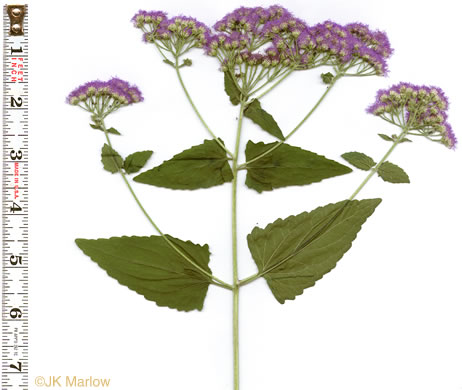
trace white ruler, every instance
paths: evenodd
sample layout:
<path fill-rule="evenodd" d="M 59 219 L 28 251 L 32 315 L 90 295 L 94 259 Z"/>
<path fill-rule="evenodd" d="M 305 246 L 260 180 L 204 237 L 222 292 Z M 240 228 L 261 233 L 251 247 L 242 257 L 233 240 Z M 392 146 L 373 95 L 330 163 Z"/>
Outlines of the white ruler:
<path fill-rule="evenodd" d="M 29 250 L 28 245 L 29 226 L 28 209 L 29 198 L 28 183 L 29 168 L 28 121 L 28 72 L 29 68 L 28 47 L 28 24 L 27 5 L 8 5 L 3 8 L 3 145 L 2 186 L 2 355 L 2 390 L 15 389 L 28 389 L 28 350 L 29 346 L 28 331 L 29 308 L 28 299 L 29 288 L 28 281 Z"/>

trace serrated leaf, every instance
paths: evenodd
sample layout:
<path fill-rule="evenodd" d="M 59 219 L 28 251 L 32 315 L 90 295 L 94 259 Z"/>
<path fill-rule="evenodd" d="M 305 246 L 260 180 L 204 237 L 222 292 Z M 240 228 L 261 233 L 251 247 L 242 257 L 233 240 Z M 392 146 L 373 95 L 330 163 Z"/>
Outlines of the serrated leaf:
<path fill-rule="evenodd" d="M 357 152 L 349 152 L 341 155 L 342 159 L 343 158 L 352 165 L 359 169 L 365 170 L 367 171 L 369 170 L 376 165 L 376 164 L 372 158 L 368 156 L 363 153 Z"/>
<path fill-rule="evenodd" d="M 188 262 L 169 245 L 164 238 L 159 236 L 141 237 L 130 237 L 124 236 L 98 240 L 77 239 L 76 243 L 81 250 L 121 284 L 142 295 L 147 299 L 155 302 L 160 306 L 166 306 L 182 311 L 201 310 L 210 282 L 209 278 Z M 207 245 L 202 246 L 167 236 L 171 241 L 175 245 L 188 255 L 194 262 L 204 270 L 210 272 L 208 265 L 210 254 Z"/>
<path fill-rule="evenodd" d="M 239 89 L 236 85 L 229 71 L 225 71 L 224 74 L 224 81 L 225 91 L 228 96 L 229 96 L 230 100 L 233 105 L 238 105 L 240 102 L 240 96 L 241 94 Z"/>
<path fill-rule="evenodd" d="M 256 227 L 247 237 L 249 248 L 256 263 L 260 274 L 265 278 L 275 298 L 282 304 L 288 299 L 293 300 L 297 296 L 303 293 L 304 289 L 314 286 L 316 282 L 335 267 L 337 263 L 350 248 L 363 224 L 380 203 L 382 199 L 367 199 L 365 200 L 344 201 L 317 208 L 317 209 L 284 219 L 279 219 L 268 225 L 263 229 Z"/>
<path fill-rule="evenodd" d="M 152 151 L 143 151 L 139 152 L 136 152 L 127 156 L 124 162 L 124 168 L 127 173 L 132 174 L 130 173 L 135 173 L 142 169 L 153 153 Z"/>
<path fill-rule="evenodd" d="M 272 135 L 281 140 L 284 140 L 285 138 L 282 132 L 277 123 L 274 119 L 273 116 L 261 108 L 260 102 L 255 98 L 246 108 L 244 111 L 244 116 L 252 120 L 255 124 L 259 125 L 262 129 Z"/>
<path fill-rule="evenodd" d="M 104 169 L 112 173 L 118 172 L 123 166 L 123 160 L 119 154 L 107 144 L 104 144 L 102 149 L 101 160 L 103 164 Z"/>
<path fill-rule="evenodd" d="M 121 133 L 114 128 L 112 127 L 106 130 L 108 133 L 117 135 L 121 135 Z M 94 124 L 90 124 L 90 126 L 94 129 L 99 130 L 104 132 L 104 130 L 99 126 Z"/>
<path fill-rule="evenodd" d="M 386 161 L 378 169 L 378 175 L 385 181 L 392 183 L 410 183 L 409 177 L 403 169 L 396 165 Z"/>
<path fill-rule="evenodd" d="M 268 191 L 278 188 L 295 185 L 305 185 L 320 181 L 324 179 L 352 172 L 350 168 L 309 151 L 286 144 L 281 145 L 261 158 L 254 162 L 249 163 L 246 167 L 247 171 L 246 184 L 249 188 L 255 189 L 257 192 Z M 249 140 L 246 149 L 246 160 L 250 161 L 276 145 L 276 143 L 265 144 L 261 142 L 256 144 Z"/>
<path fill-rule="evenodd" d="M 378 135 L 383 139 L 387 141 L 391 141 L 392 142 L 394 141 L 393 138 L 392 138 L 389 136 L 388 135 L 379 133 Z"/>
<path fill-rule="evenodd" d="M 135 177 L 134 180 L 141 183 L 174 189 L 191 189 L 208 188 L 232 181 L 233 177 L 232 171 L 229 165 L 226 153 L 222 147 L 214 140 L 205 140 L 203 144 L 195 146 L 176 155 L 170 160 L 166 161 L 162 164 Z"/>

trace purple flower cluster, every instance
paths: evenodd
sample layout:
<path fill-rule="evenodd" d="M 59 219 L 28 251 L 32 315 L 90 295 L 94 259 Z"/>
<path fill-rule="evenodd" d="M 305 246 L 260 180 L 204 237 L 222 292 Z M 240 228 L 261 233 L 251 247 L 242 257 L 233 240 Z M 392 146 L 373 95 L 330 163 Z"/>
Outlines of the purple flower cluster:
<path fill-rule="evenodd" d="M 168 18 L 166 13 L 161 11 L 146 11 L 140 10 L 133 16 L 132 21 L 135 27 L 139 28 L 144 32 L 143 37 L 143 41 L 152 43 L 157 40 L 178 42 L 180 39 L 183 45 L 191 43 L 196 47 L 202 47 L 206 41 L 206 35 L 210 34 L 210 29 L 203 23 L 191 17 L 179 16 Z"/>
<path fill-rule="evenodd" d="M 213 26 L 217 33 L 208 35 L 205 47 L 207 54 L 218 57 L 223 65 L 234 64 L 245 62 L 251 64 L 276 65 L 281 63 L 288 66 L 293 66 L 298 69 L 304 69 L 324 64 L 335 65 L 348 69 L 348 65 L 359 66 L 358 72 L 362 74 L 374 74 L 383 75 L 387 73 L 387 66 L 386 59 L 393 53 L 385 32 L 371 30 L 367 25 L 356 23 L 348 24 L 344 26 L 328 21 L 310 27 L 302 20 L 295 17 L 287 10 L 280 6 L 272 6 L 267 8 L 257 7 L 253 8 L 241 7 L 228 14 Z M 258 51 L 262 47 L 267 47 L 263 52 Z"/>
<path fill-rule="evenodd" d="M 447 98 L 441 88 L 433 86 L 420 86 L 403 82 L 386 89 L 377 91 L 375 102 L 367 108 L 367 112 L 386 119 L 388 118 L 409 131 L 415 131 L 428 138 L 442 143 L 446 146 L 453 149 L 457 145 L 457 140 L 451 126 L 447 120 L 447 111 L 449 103 Z"/>
<path fill-rule="evenodd" d="M 233 11 L 217 22 L 213 27 L 217 31 L 228 33 L 235 31 L 243 33 L 252 33 L 257 36 L 267 33 L 276 32 L 280 32 L 282 27 L 287 30 L 290 21 L 294 19 L 291 13 L 283 7 L 276 5 L 274 5 L 267 8 L 257 7 L 241 7 Z M 302 24 L 302 29 L 306 24 L 302 21 L 298 21 Z"/>
<path fill-rule="evenodd" d="M 95 97 L 110 97 L 116 102 L 122 105 L 127 105 L 143 101 L 143 97 L 138 87 L 131 85 L 126 81 L 117 78 L 113 78 L 108 81 L 101 81 L 97 80 L 88 82 L 74 89 L 66 98 L 67 103 L 74 105 L 87 101 L 87 99 Z"/>
<path fill-rule="evenodd" d="M 140 10 L 133 16 L 131 20 L 137 28 L 143 28 L 147 24 L 159 25 L 162 22 L 167 19 L 167 13 L 160 11 L 146 11 Z"/>
<path fill-rule="evenodd" d="M 162 11 L 139 11 L 132 19 L 135 26 L 144 32 L 144 41 L 148 42 L 163 41 L 167 50 L 175 50 L 180 39 L 183 44 L 193 43 L 189 47 L 203 47 L 208 55 L 217 57 L 221 63 L 223 70 L 244 63 L 254 66 L 259 65 L 267 67 L 280 65 L 297 69 L 306 69 L 321 65 L 332 65 L 344 69 L 355 66 L 358 73 L 364 75 L 375 74 L 384 76 L 387 72 L 387 58 L 393 53 L 385 32 L 371 30 L 368 26 L 360 23 L 353 23 L 342 26 L 330 21 L 311 26 L 278 4 L 266 8 L 260 7 L 241 7 L 231 12 L 214 24 L 214 33 L 204 24 L 192 18 L 181 16 L 170 18 Z"/>

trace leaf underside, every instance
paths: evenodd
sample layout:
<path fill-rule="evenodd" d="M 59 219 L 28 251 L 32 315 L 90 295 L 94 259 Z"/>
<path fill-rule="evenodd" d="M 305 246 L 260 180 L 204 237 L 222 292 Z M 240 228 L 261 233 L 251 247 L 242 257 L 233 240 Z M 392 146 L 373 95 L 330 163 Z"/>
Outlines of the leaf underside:
<path fill-rule="evenodd" d="M 272 135 L 281 140 L 284 140 L 285 138 L 282 132 L 277 123 L 274 119 L 273 116 L 261 108 L 260 102 L 256 98 L 248 105 L 244 112 L 244 116 L 252 120 L 255 124 L 259 125 L 262 129 Z"/>
<path fill-rule="evenodd" d="M 240 102 L 240 91 L 238 87 L 236 85 L 229 71 L 225 71 L 224 74 L 224 81 L 225 91 L 228 96 L 229 96 L 230 100 L 233 105 L 238 105 Z"/>
<path fill-rule="evenodd" d="M 139 151 L 141 152 L 136 152 L 127 156 L 124 162 L 124 168 L 127 173 L 132 174 L 130 173 L 135 173 L 142 169 L 154 152 L 150 151 Z"/>
<path fill-rule="evenodd" d="M 103 164 L 104 169 L 112 173 L 118 172 L 123 166 L 123 160 L 121 156 L 112 148 L 108 144 L 104 144 L 102 149 L 101 160 Z"/>
<path fill-rule="evenodd" d="M 396 165 L 386 161 L 379 167 L 378 171 L 378 175 L 385 181 L 392 183 L 410 183 L 409 177 L 403 169 Z"/>
<path fill-rule="evenodd" d="M 246 185 L 260 193 L 264 191 L 270 191 L 276 188 L 297 185 L 304 185 L 318 182 L 324 179 L 345 174 L 352 172 L 350 168 L 346 166 L 309 151 L 304 150 L 284 143 L 258 160 L 247 165 L 247 170 Z M 261 142 L 256 144 L 249 140 L 246 149 L 246 160 L 249 161 L 276 145 L 276 143 L 265 144 Z"/>
<path fill-rule="evenodd" d="M 268 225 L 263 229 L 255 227 L 247 237 L 249 249 L 261 275 L 265 278 L 275 298 L 282 304 L 288 299 L 293 300 L 297 296 L 303 293 L 304 289 L 314 286 L 316 281 L 320 279 L 335 267 L 337 263 L 350 248 L 362 225 L 374 211 L 382 199 L 367 199 L 363 200 L 344 201 L 317 208 L 317 209 L 284 219 L 279 219 Z"/>
<path fill-rule="evenodd" d="M 159 236 L 141 237 L 132 236 L 132 237 L 123 236 L 97 240 L 76 239 L 76 243 L 81 250 L 121 284 L 142 295 L 147 299 L 155 302 L 160 306 L 165 306 L 183 311 L 201 310 L 210 282 L 207 276 L 189 263 L 168 244 L 165 239 Z M 202 246 L 167 236 L 171 242 L 188 254 L 202 269 L 211 272 L 208 266 L 210 253 L 207 245 Z"/>
<path fill-rule="evenodd" d="M 228 158 L 223 148 L 214 140 L 205 140 L 203 144 L 195 146 L 176 155 L 171 159 L 152 169 L 144 172 L 134 178 L 134 181 L 146 184 L 175 189 L 191 189 L 208 188 L 232 181 L 233 177 L 232 171 L 229 165 Z"/>
<path fill-rule="evenodd" d="M 343 158 L 352 165 L 359 169 L 367 171 L 369 170 L 376 165 L 376 164 L 372 158 L 363 153 L 357 152 L 350 152 L 342 154 L 342 158 Z"/>

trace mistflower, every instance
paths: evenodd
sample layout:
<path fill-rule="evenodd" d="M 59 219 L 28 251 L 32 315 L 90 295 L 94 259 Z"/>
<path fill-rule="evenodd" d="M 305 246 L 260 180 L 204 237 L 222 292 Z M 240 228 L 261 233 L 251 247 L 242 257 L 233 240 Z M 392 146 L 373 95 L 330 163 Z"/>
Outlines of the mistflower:
<path fill-rule="evenodd" d="M 177 56 L 181 55 L 193 47 L 203 47 L 206 42 L 206 36 L 210 33 L 210 29 L 203 23 L 191 17 L 179 16 L 168 18 L 166 13 L 161 11 L 146 11 L 140 10 L 133 16 L 132 20 L 135 26 L 143 31 L 143 41 L 150 43 L 162 42 L 162 49 L 174 51 Z"/>
<path fill-rule="evenodd" d="M 88 82 L 74 89 L 66 98 L 67 103 L 79 106 L 101 118 L 103 118 L 120 107 L 143 101 L 143 97 L 138 87 L 118 78 L 113 78 L 107 81 L 101 81 L 97 80 Z"/>
<path fill-rule="evenodd" d="M 308 26 L 305 22 L 295 17 L 286 9 L 278 5 L 274 5 L 267 8 L 257 7 L 241 7 L 233 11 L 214 24 L 214 29 L 219 33 L 209 35 L 205 45 L 206 54 L 219 58 L 223 68 L 229 69 L 242 63 L 252 66 L 275 67 L 279 69 L 286 67 L 296 67 L 302 60 L 301 55 L 294 50 L 297 39 Z M 252 55 L 243 56 L 237 51 L 246 50 Z M 240 36 L 240 45 L 236 46 L 236 36 Z"/>
<path fill-rule="evenodd" d="M 386 34 L 380 31 L 371 31 L 367 25 L 356 23 L 343 26 L 329 20 L 306 29 L 301 33 L 297 41 L 297 46 L 302 57 L 306 55 L 311 56 L 313 60 L 310 66 L 324 65 L 325 64 L 339 67 L 350 75 L 384 75 L 388 72 L 386 59 L 393 53 Z M 362 36 L 358 31 L 363 32 Z"/>
<path fill-rule="evenodd" d="M 435 142 L 439 142 L 452 149 L 456 146 L 457 140 L 451 126 L 447 120 L 448 100 L 441 88 L 433 86 L 420 86 L 403 82 L 384 90 L 378 90 L 375 102 L 367 108 L 367 112 L 380 117 L 400 127 L 409 135 L 422 136 Z"/>
<path fill-rule="evenodd" d="M 350 75 L 384 75 L 388 72 L 386 59 L 393 53 L 385 32 L 371 30 L 368 26 L 360 23 L 353 23 L 343 26 L 329 20 L 313 26 L 309 26 L 284 8 L 276 5 L 267 8 L 257 7 L 253 8 L 241 7 L 228 14 L 214 25 L 214 29 L 219 32 L 206 37 L 205 50 L 208 55 L 218 57 L 222 64 L 226 63 L 228 68 L 232 65 L 239 65 L 240 58 L 235 49 L 245 49 L 252 53 L 267 56 L 261 64 L 273 64 L 276 56 L 284 59 L 275 64 L 299 70 L 308 69 L 323 65 L 336 66 L 340 71 Z M 245 36 L 247 45 L 238 47 L 232 37 L 239 33 Z M 250 63 L 243 59 L 249 65 L 254 65 L 254 62 Z M 268 51 L 268 44 L 272 44 Z"/>
<path fill-rule="evenodd" d="M 370 30 L 369 26 L 361 23 L 353 23 L 345 25 L 345 27 L 350 33 L 358 38 L 367 46 L 373 50 L 379 55 L 385 58 L 389 58 L 393 52 L 393 50 L 390 45 L 387 35 L 381 31 L 374 31 Z"/>
<path fill-rule="evenodd" d="M 166 19 L 167 19 L 167 13 L 160 11 L 151 11 L 147 12 L 147 11 L 140 10 L 133 16 L 131 20 L 134 24 L 134 26 L 138 28 L 142 28 L 148 26 L 153 29 Z"/>

